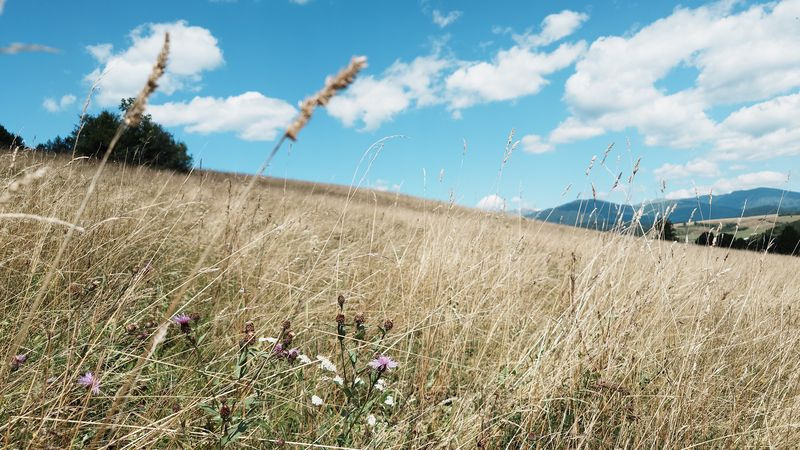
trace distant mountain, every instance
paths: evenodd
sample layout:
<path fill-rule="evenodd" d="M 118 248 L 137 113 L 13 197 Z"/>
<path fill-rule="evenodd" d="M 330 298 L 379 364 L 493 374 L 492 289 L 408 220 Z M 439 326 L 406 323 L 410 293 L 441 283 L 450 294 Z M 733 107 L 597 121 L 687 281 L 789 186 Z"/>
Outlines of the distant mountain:
<path fill-rule="evenodd" d="M 636 213 L 643 205 L 643 215 L 641 221 L 645 223 L 652 223 L 666 211 L 674 206 L 674 211 L 668 216 L 673 223 L 680 223 L 692 220 L 709 220 L 736 217 L 744 217 L 780 213 L 783 214 L 800 213 L 800 193 L 770 188 L 757 188 L 720 195 L 714 195 L 709 203 L 710 196 L 706 195 L 690 198 L 670 200 L 662 199 L 635 205 L 622 205 L 601 200 L 576 200 L 556 207 L 524 214 L 528 218 L 563 224 L 604 230 L 609 229 L 619 222 L 630 222 Z"/>

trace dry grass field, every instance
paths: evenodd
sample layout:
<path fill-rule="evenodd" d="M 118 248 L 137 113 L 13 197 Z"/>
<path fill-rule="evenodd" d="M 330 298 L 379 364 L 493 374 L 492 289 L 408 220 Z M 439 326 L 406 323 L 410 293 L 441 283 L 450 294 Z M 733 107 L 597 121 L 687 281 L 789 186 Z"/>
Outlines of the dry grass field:
<path fill-rule="evenodd" d="M 796 258 L 711 248 L 568 228 L 384 193 L 271 179 L 260 179 L 239 208 L 234 200 L 245 187 L 245 177 L 215 173 L 176 174 L 122 166 L 107 166 L 61 258 L 56 258 L 69 226 L 45 218 L 70 221 L 86 193 L 97 163 L 24 154 L 0 159 L 5 190 L 0 221 L 0 331 L 3 353 L 0 435 L 6 448 L 266 448 L 286 446 L 309 448 L 788 448 L 800 441 L 800 317 Z M 207 249 L 209 254 L 198 270 L 197 261 Z"/>

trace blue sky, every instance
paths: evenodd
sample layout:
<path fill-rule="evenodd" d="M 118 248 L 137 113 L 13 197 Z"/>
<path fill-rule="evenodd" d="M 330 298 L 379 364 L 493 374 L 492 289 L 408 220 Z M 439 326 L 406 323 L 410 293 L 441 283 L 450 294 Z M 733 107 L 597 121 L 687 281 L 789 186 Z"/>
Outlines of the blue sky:
<path fill-rule="evenodd" d="M 89 111 L 116 107 L 120 98 L 138 93 L 159 48 L 164 31 L 170 31 L 173 43 L 169 69 L 148 111 L 188 145 L 195 160 L 205 168 L 253 173 L 297 109 L 297 103 L 320 88 L 327 74 L 334 74 L 355 55 L 366 55 L 370 64 L 351 88 L 315 116 L 294 145 L 285 147 L 268 172 L 275 176 L 345 184 L 363 179 L 364 186 L 487 208 L 543 208 L 593 194 L 616 201 L 639 201 L 663 196 L 677 197 L 763 186 L 800 190 L 796 175 L 800 162 L 800 0 L 769 2 L 566 1 L 556 2 L 273 0 L 135 2 L 0 0 L 0 81 L 5 88 L 0 105 L 0 124 L 22 135 L 29 145 L 68 133 L 75 124 L 92 83 L 102 74 Z M 371 144 L 390 136 L 367 171 L 362 156 Z M 500 173 L 509 134 L 514 129 L 514 149 Z M 640 157 L 639 170 L 631 186 L 625 183 Z M 601 166 L 605 149 L 613 143 L 614 147 Z M 611 190 L 620 171 L 623 184 Z"/>

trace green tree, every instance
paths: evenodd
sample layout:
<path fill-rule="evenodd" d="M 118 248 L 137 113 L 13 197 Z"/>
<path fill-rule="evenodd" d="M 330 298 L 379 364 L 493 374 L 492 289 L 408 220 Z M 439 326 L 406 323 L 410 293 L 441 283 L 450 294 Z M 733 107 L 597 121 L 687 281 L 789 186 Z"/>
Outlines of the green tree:
<path fill-rule="evenodd" d="M 675 230 L 674 225 L 669 219 L 658 219 L 655 223 L 653 227 L 659 239 L 671 241 L 677 241 L 677 235 Z"/>
<path fill-rule="evenodd" d="M 4 127 L 0 124 L 0 149 L 11 149 L 18 146 L 24 148 L 25 146 L 23 139 L 18 135 L 14 134 L 10 132 Z"/>
<path fill-rule="evenodd" d="M 775 239 L 774 250 L 777 253 L 792 255 L 798 255 L 798 247 L 800 247 L 800 234 L 792 225 L 786 225 L 781 231 Z"/>
<path fill-rule="evenodd" d="M 182 171 L 187 171 L 191 168 L 192 160 L 184 143 L 175 140 L 172 134 L 153 121 L 150 115 L 145 114 L 137 126 L 126 129 L 110 157 L 110 160 L 135 164 L 147 165 L 158 168 Z M 74 147 L 75 154 L 80 156 L 101 157 L 108 147 L 122 120 L 119 114 L 109 111 L 102 111 L 98 115 L 87 115 L 82 126 L 76 125 L 70 135 L 64 138 L 58 137 L 36 148 L 43 150 L 64 153 L 71 153 Z M 119 108 L 123 114 L 132 105 L 133 99 L 123 99 Z"/>

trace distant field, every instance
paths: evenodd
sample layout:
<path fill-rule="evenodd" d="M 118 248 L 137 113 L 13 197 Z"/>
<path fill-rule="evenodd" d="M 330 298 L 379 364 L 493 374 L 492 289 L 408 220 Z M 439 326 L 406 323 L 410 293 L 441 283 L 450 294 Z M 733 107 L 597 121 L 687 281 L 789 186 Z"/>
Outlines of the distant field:
<path fill-rule="evenodd" d="M 6 448 L 372 448 L 376 449 L 661 448 L 793 448 L 800 440 L 800 322 L 796 258 L 678 244 L 554 225 L 385 193 L 273 179 L 261 180 L 240 206 L 236 201 L 246 177 L 214 173 L 182 175 L 114 165 L 107 168 L 79 223 L 69 225 L 97 167 L 92 163 L 21 154 L 12 165 L 8 154 L 0 159 L 5 194 L 0 232 L 0 333 L 4 355 L 0 432 Z M 80 227 L 59 260 L 58 251 L 71 225 Z M 759 229 L 758 219 L 746 219 L 749 229 Z M 49 273 L 53 281 L 45 291 L 41 285 Z"/>
<path fill-rule="evenodd" d="M 800 220 L 800 215 L 778 215 L 773 214 L 769 215 L 753 216 L 749 217 L 720 219 L 704 221 L 697 221 L 675 224 L 676 233 L 681 241 L 685 241 L 688 235 L 688 241 L 694 241 L 702 232 L 713 230 L 719 230 L 719 232 L 734 234 L 738 237 L 744 238 L 754 234 L 759 234 L 771 230 L 777 224 L 794 222 Z"/>

